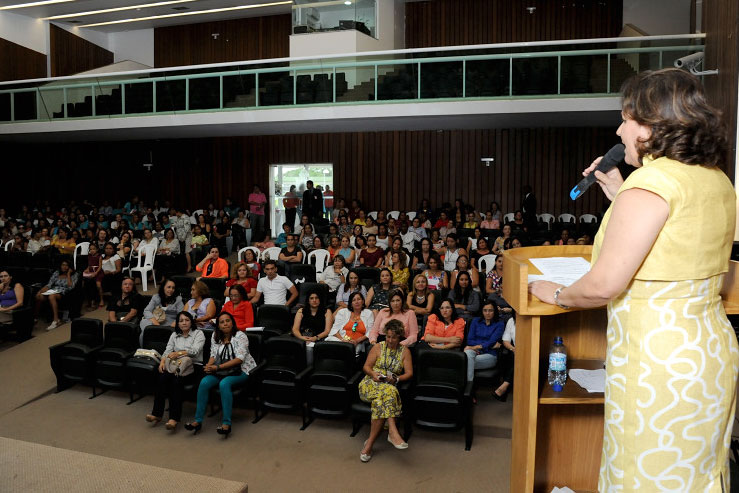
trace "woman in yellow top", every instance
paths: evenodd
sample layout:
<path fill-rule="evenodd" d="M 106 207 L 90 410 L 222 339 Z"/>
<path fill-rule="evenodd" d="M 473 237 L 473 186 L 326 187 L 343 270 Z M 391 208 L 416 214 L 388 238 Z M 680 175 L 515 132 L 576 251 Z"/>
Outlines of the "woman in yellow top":
<path fill-rule="evenodd" d="M 407 259 L 406 255 L 401 252 L 393 252 L 391 257 L 392 263 L 392 267 L 391 271 L 392 275 L 392 283 L 393 285 L 407 290 L 410 273 L 406 263 Z"/>
<path fill-rule="evenodd" d="M 60 228 L 57 234 L 52 239 L 50 245 L 58 250 L 60 254 L 67 255 L 73 255 L 75 250 L 76 244 L 74 240 L 68 237 L 68 233 L 64 228 Z"/>
<path fill-rule="evenodd" d="M 532 283 L 529 290 L 541 300 L 564 307 L 595 307 L 608 304 L 608 314 L 604 435 L 598 491 L 729 491 L 728 454 L 735 411 L 739 352 L 735 334 L 727 319 L 719 294 L 728 265 L 734 232 L 736 196 L 731 182 L 719 168 L 728 145 L 717 111 L 707 104 L 699 79 L 676 68 L 638 74 L 623 85 L 622 122 L 617 132 L 626 148 L 626 163 L 638 168 L 624 181 L 616 168 L 605 174 L 595 171 L 598 182 L 612 203 L 594 240 L 591 271 L 568 288 L 542 281 Z M 583 174 L 594 172 L 598 159 Z M 700 242 L 687 241 L 699 232 Z"/>

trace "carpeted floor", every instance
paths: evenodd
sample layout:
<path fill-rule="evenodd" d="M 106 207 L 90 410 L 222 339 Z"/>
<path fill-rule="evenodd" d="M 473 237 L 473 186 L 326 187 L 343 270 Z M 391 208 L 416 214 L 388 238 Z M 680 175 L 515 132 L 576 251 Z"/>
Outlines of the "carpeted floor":
<path fill-rule="evenodd" d="M 92 400 L 90 387 L 79 386 L 54 394 L 55 380 L 49 364 L 48 347 L 69 338 L 69 324 L 50 332 L 37 328 L 32 339 L 20 345 L 3 344 L 0 349 L 0 436 L 40 444 L 179 471 L 215 477 L 247 484 L 250 492 L 277 492 L 298 490 L 302 492 L 350 491 L 357 492 L 388 488 L 400 492 L 507 492 L 510 467 L 511 401 L 499 403 L 486 392 L 480 392 L 479 403 L 475 408 L 475 432 L 472 450 L 464 451 L 464 432 L 433 432 L 415 429 L 406 451 L 395 450 L 384 439 L 378 442 L 371 463 L 360 463 L 358 455 L 370 427 L 365 425 L 356 437 L 350 438 L 351 424 L 349 420 L 316 420 L 306 431 L 300 431 L 300 416 L 275 413 L 269 414 L 257 424 L 251 424 L 253 409 L 234 409 L 232 436 L 225 440 L 215 433 L 216 418 L 206 418 L 201 434 L 194 436 L 180 428 L 173 433 L 166 431 L 163 425 L 152 426 L 143 419 L 151 409 L 153 399 L 150 395 L 129 406 L 127 394 L 110 391 Z M 194 413 L 194 403 L 186 402 L 183 419 L 190 419 Z M 10 474 L 7 462 L 0 462 L 0 476 Z M 84 315 L 103 317 L 102 310 Z M 35 467 L 31 462 L 20 467 Z"/>

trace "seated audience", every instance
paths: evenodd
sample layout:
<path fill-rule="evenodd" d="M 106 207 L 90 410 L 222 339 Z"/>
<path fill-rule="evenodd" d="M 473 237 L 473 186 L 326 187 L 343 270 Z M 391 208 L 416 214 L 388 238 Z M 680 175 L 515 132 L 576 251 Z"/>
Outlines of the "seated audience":
<path fill-rule="evenodd" d="M 301 231 L 299 239 L 299 243 L 306 251 L 310 251 L 314 249 L 314 242 L 315 238 L 320 238 L 313 233 L 313 228 L 311 224 L 306 224 Z"/>
<path fill-rule="evenodd" d="M 410 309 L 414 311 L 418 318 L 431 314 L 433 309 L 435 297 L 434 293 L 429 288 L 427 278 L 422 274 L 417 274 L 413 281 L 413 290 L 408 293 L 406 303 Z"/>
<path fill-rule="evenodd" d="M 167 229 L 164 233 L 164 237 L 159 245 L 155 262 L 156 268 L 161 277 L 167 277 L 175 273 L 175 266 L 177 257 L 180 253 L 180 243 L 172 229 Z"/>
<path fill-rule="evenodd" d="M 427 268 L 429 257 L 434 253 L 433 250 L 431 241 L 427 238 L 423 238 L 420 242 L 420 249 L 416 250 L 413 254 L 412 259 L 412 264 L 411 268 L 414 270 L 423 270 Z"/>
<path fill-rule="evenodd" d="M 46 329 L 48 331 L 55 329 L 62 324 L 59 315 L 59 303 L 64 295 L 73 290 L 79 281 L 79 274 L 73 271 L 69 260 L 63 259 L 58 270 L 53 273 L 50 279 L 47 283 L 36 295 L 35 315 L 39 313 L 42 303 L 48 301 L 52 309 L 53 321 Z"/>
<path fill-rule="evenodd" d="M 403 255 L 406 261 L 406 267 L 407 265 L 407 257 L 405 257 L 407 254 L 406 250 L 403 248 L 403 244 L 402 240 L 400 236 L 395 236 L 392 240 L 390 248 L 385 252 L 385 257 L 384 262 L 385 262 L 384 266 L 392 267 L 392 257 L 394 253 L 404 254 Z"/>
<path fill-rule="evenodd" d="M 358 225 L 355 225 L 352 229 L 352 234 L 350 237 L 350 245 L 355 246 L 356 241 L 360 238 L 365 238 L 363 234 L 362 227 Z"/>
<path fill-rule="evenodd" d="M 23 307 L 25 292 L 24 287 L 19 283 L 14 281 L 12 277 L 7 270 L 0 270 L 0 324 L 7 324 L 12 322 L 13 318 L 12 312 L 17 309 Z"/>
<path fill-rule="evenodd" d="M 419 240 L 427 238 L 427 233 L 420 220 L 420 218 L 416 217 L 412 220 L 411 225 L 408 229 L 409 233 L 414 233 L 418 236 Z"/>
<path fill-rule="evenodd" d="M 339 217 L 339 224 L 338 226 L 339 230 L 339 234 L 343 237 L 347 237 L 351 235 L 352 227 L 349 223 L 347 215 L 343 215 Z"/>
<path fill-rule="evenodd" d="M 286 241 L 286 245 L 280 252 L 278 256 L 278 263 L 284 267 L 286 275 L 290 276 L 291 272 L 290 267 L 295 264 L 303 264 L 304 254 L 302 250 L 298 245 L 298 236 L 291 233 L 287 235 Z"/>
<path fill-rule="evenodd" d="M 365 308 L 364 297 L 359 291 L 353 291 L 349 297 L 348 303 L 344 306 L 338 309 L 336 313 L 330 335 L 326 340 L 348 342 L 354 345 L 358 355 L 362 351 L 368 338 L 368 334 L 372 329 L 374 322 L 374 316 L 371 310 Z"/>
<path fill-rule="evenodd" d="M 368 337 L 371 344 L 377 344 L 379 336 L 385 335 L 385 327 L 388 322 L 392 320 L 398 320 L 403 324 L 405 331 L 404 338 L 400 344 L 407 346 L 416 342 L 418 334 L 418 327 L 415 312 L 409 309 L 405 302 L 405 296 L 403 291 L 399 289 L 394 289 L 389 297 L 389 307 L 380 310 L 375 317 L 375 321 L 372 329 Z"/>
<path fill-rule="evenodd" d="M 109 322 L 129 322 L 133 324 L 138 324 L 142 306 L 141 298 L 136 289 L 135 281 L 129 277 L 124 277 L 121 286 L 120 295 L 112 297 L 107 307 Z"/>
<path fill-rule="evenodd" d="M 410 352 L 400 343 L 406 329 L 399 320 L 391 320 L 387 325 L 387 332 L 385 341 L 375 345 L 368 355 L 364 365 L 363 370 L 366 375 L 359 385 L 359 392 L 361 400 L 370 403 L 372 412 L 370 435 L 360 453 L 360 460 L 367 463 L 372 457 L 373 446 L 383 429 L 386 421 L 388 425 L 388 439 L 395 448 L 402 449 L 408 448 L 408 444 L 404 442 L 397 428 L 396 420 L 401 414 L 402 408 L 397 383 L 409 380 L 413 377 L 413 366 Z"/>
<path fill-rule="evenodd" d="M 325 246 L 321 237 L 317 235 L 314 235 L 313 239 L 313 243 L 311 248 L 307 249 L 308 254 L 309 253 L 316 250 L 321 250 L 325 249 Z"/>
<path fill-rule="evenodd" d="M 115 246 L 110 242 L 105 245 L 101 261 L 102 276 L 101 283 L 103 292 L 115 292 L 119 289 L 123 274 L 122 273 L 122 260 L 116 252 Z"/>
<path fill-rule="evenodd" d="M 492 253 L 488 245 L 487 239 L 484 237 L 480 237 L 477 241 L 476 249 L 471 252 L 470 258 L 470 262 L 472 266 L 478 267 L 479 263 L 479 259 L 484 256 Z"/>
<path fill-rule="evenodd" d="M 392 266 L 391 270 L 393 278 L 392 283 L 395 286 L 407 290 L 407 288 L 410 272 L 406 264 L 407 257 L 405 252 L 392 252 L 390 265 Z"/>
<path fill-rule="evenodd" d="M 329 292 L 335 293 L 340 286 L 344 285 L 347 281 L 347 275 L 349 274 L 349 270 L 346 265 L 343 255 L 336 255 L 331 265 L 327 266 L 318 277 L 318 282 L 329 286 Z"/>
<path fill-rule="evenodd" d="M 387 224 L 382 224 L 378 226 L 378 231 L 376 236 L 377 246 L 383 250 L 388 250 L 390 242 L 390 238 L 387 232 Z"/>
<path fill-rule="evenodd" d="M 247 380 L 250 371 L 256 367 L 256 363 L 250 354 L 248 338 L 245 333 L 237 330 L 233 315 L 227 312 L 222 312 L 217 318 L 214 332 L 211 339 L 210 357 L 203 370 L 206 375 L 200 382 L 197 394 L 197 401 L 194 421 L 186 424 L 185 428 L 196 433 L 201 429 L 210 395 L 210 390 L 218 384 L 221 396 L 222 425 L 217 428 L 217 433 L 226 436 L 231 433 L 233 396 L 231 388 L 235 385 L 243 385 Z"/>
<path fill-rule="evenodd" d="M 367 216 L 365 223 L 366 224 L 362 227 L 363 233 L 364 235 L 373 234 L 378 234 L 378 227 L 375 223 L 371 216 Z"/>
<path fill-rule="evenodd" d="M 216 315 L 217 308 L 212 298 L 210 298 L 210 290 L 206 284 L 199 280 L 194 282 L 191 288 L 191 298 L 185 305 L 183 311 L 186 311 L 192 315 L 199 329 L 203 329 L 212 327 L 211 321 Z"/>
<path fill-rule="evenodd" d="M 337 253 L 342 256 L 343 256 L 348 266 L 354 266 L 356 255 L 355 249 L 351 247 L 350 242 L 348 237 L 342 236 L 340 239 L 340 247 Z"/>
<path fill-rule="evenodd" d="M 313 345 L 307 343 L 314 343 L 322 340 L 329 336 L 333 322 L 333 317 L 332 313 L 324 304 L 317 290 L 312 290 L 308 296 L 307 305 L 298 309 L 293 322 L 292 333 L 297 338 L 306 342 L 306 353 L 308 365 L 312 364 L 313 358 Z"/>
<path fill-rule="evenodd" d="M 187 312 L 179 312 L 175 319 L 174 330 L 169 339 L 159 365 L 159 372 L 152 411 L 146 417 L 147 422 L 159 423 L 164 415 L 165 400 L 169 398 L 169 419 L 166 424 L 166 430 L 175 430 L 181 418 L 184 389 L 185 385 L 192 383 L 196 377 L 194 372 L 184 376 L 169 372 L 167 368 L 167 362 L 181 359 L 186 357 L 191 358 L 193 364 L 202 364 L 205 339 L 204 333 L 196 327 L 191 314 Z"/>
<path fill-rule="evenodd" d="M 494 368 L 498 360 L 498 350 L 501 346 L 501 340 L 505 327 L 504 322 L 500 319 L 497 307 L 493 302 L 488 300 L 483 304 L 482 317 L 478 317 L 472 320 L 467 338 L 467 345 L 464 350 L 468 359 L 467 374 L 467 381 L 473 381 L 475 369 L 483 369 Z"/>
<path fill-rule="evenodd" d="M 294 233 L 299 235 L 301 234 L 303 229 L 306 225 L 310 225 L 313 230 L 315 229 L 310 221 L 310 217 L 307 215 L 303 214 L 300 221 L 299 225 L 295 227 Z"/>
<path fill-rule="evenodd" d="M 455 349 L 461 347 L 464 338 L 465 324 L 464 319 L 460 317 L 450 300 L 443 300 L 437 312 L 432 314 L 428 317 L 424 331 L 423 339 L 431 348 L 438 349 Z"/>
<path fill-rule="evenodd" d="M 366 225 L 366 221 L 367 217 L 365 211 L 363 210 L 359 210 L 358 215 L 356 219 L 354 219 L 353 224 L 356 225 L 362 226 L 362 227 Z"/>
<path fill-rule="evenodd" d="M 367 248 L 362 250 L 360 254 L 360 264 L 369 267 L 381 268 L 384 258 L 384 252 L 377 247 L 377 240 L 375 235 L 369 235 L 367 238 Z"/>
<path fill-rule="evenodd" d="M 329 260 L 333 260 L 334 257 L 339 253 L 340 247 L 340 241 L 338 235 L 329 235 L 329 244 L 327 249 L 329 253 Z"/>
<path fill-rule="evenodd" d="M 367 295 L 367 291 L 364 285 L 361 284 L 359 277 L 356 272 L 350 270 L 346 277 L 346 282 L 337 289 L 336 304 L 336 310 L 335 315 L 340 309 L 349 307 L 349 302 L 351 295 L 358 292 L 362 295 L 363 302 Z"/>
<path fill-rule="evenodd" d="M 353 249 L 355 254 L 354 257 L 354 262 L 353 267 L 357 267 L 362 266 L 360 256 L 361 258 L 361 252 L 366 249 L 368 245 L 367 240 L 363 237 L 357 238 Z"/>
<path fill-rule="evenodd" d="M 428 268 L 422 273 L 428 282 L 429 289 L 434 290 L 441 290 L 449 288 L 449 277 L 445 271 L 441 269 L 441 259 L 435 254 L 428 257 Z"/>
<path fill-rule="evenodd" d="M 218 246 L 212 246 L 207 256 L 196 265 L 196 271 L 201 272 L 203 278 L 228 278 L 228 262 L 220 257 Z"/>
<path fill-rule="evenodd" d="M 465 321 L 469 321 L 478 315 L 480 308 L 480 298 L 478 293 L 472 288 L 470 276 L 468 272 L 460 272 L 457 277 L 456 286 L 449 293 L 448 298 L 453 302 L 454 306 L 459 314 Z"/>
<path fill-rule="evenodd" d="M 264 304 L 274 304 L 290 306 L 298 298 L 298 291 L 292 282 L 286 277 L 278 275 L 276 263 L 273 260 L 269 260 L 264 263 L 264 269 L 265 277 L 259 279 L 257 286 L 257 292 L 252 301 L 256 305 L 264 294 Z M 286 299 L 289 292 L 289 299 Z"/>
<path fill-rule="evenodd" d="M 379 310 L 389 307 L 389 297 L 390 293 L 393 288 L 392 281 L 392 272 L 387 268 L 383 268 L 380 272 L 380 282 L 374 285 L 368 290 L 366 302 L 370 310 L 372 310 L 376 317 Z"/>
<path fill-rule="evenodd" d="M 456 234 L 451 233 L 446 238 L 446 246 L 439 252 L 443 257 L 443 267 L 445 271 L 452 272 L 456 267 L 456 262 L 460 255 L 466 255 L 466 251 L 458 246 Z"/>
<path fill-rule="evenodd" d="M 231 236 L 231 225 L 229 216 L 224 214 L 220 219 L 220 220 L 213 228 L 212 237 L 213 245 L 219 248 L 220 254 L 224 257 L 228 255 L 227 238 Z"/>
<path fill-rule="evenodd" d="M 250 301 L 253 299 L 256 294 L 257 281 L 252 274 L 251 269 L 247 263 L 243 262 L 237 262 L 233 267 L 231 273 L 231 278 L 226 283 L 226 287 L 224 291 L 224 297 L 228 297 L 230 288 L 235 285 L 240 285 L 244 288 L 246 295 L 245 300 Z"/>
<path fill-rule="evenodd" d="M 445 247 L 445 241 L 441 238 L 440 233 L 438 229 L 431 230 L 431 236 L 430 238 L 432 245 L 433 250 L 437 253 L 440 253 Z"/>
<path fill-rule="evenodd" d="M 493 295 L 502 296 L 503 268 L 503 255 L 500 254 L 495 256 L 495 267 L 489 271 L 486 277 L 486 288 L 485 292 L 490 296 Z"/>
<path fill-rule="evenodd" d="M 234 316 L 237 329 L 241 331 L 254 326 L 254 313 L 252 303 L 247 300 L 248 296 L 243 284 L 233 284 L 228 290 L 229 299 L 223 306 L 222 311 L 230 313 Z"/>
<path fill-rule="evenodd" d="M 522 243 L 521 239 L 515 236 L 513 236 L 505 240 L 504 246 L 504 250 L 508 250 L 516 248 L 519 248 L 523 246 Z M 574 243 L 574 239 L 570 238 L 572 242 L 573 245 Z"/>
<path fill-rule="evenodd" d="M 485 214 L 485 219 L 481 222 L 480 227 L 483 229 L 500 229 L 500 221 L 494 218 L 492 210 L 488 210 Z"/>
<path fill-rule="evenodd" d="M 261 266 L 258 260 L 256 253 L 252 250 L 246 250 L 243 255 L 244 259 L 244 263 L 251 269 L 251 274 L 256 281 L 259 277 L 259 272 L 261 272 Z"/>
<path fill-rule="evenodd" d="M 561 232 L 560 233 L 560 239 L 556 241 L 555 245 L 567 245 L 570 238 L 570 233 L 568 228 L 563 228 Z"/>
<path fill-rule="evenodd" d="M 175 327 L 178 314 L 183 311 L 184 305 L 181 297 L 176 291 L 176 286 L 173 280 L 167 279 L 159 285 L 158 293 L 154 294 L 144 310 L 140 326 L 142 330 L 151 325 L 159 325 Z"/>
<path fill-rule="evenodd" d="M 497 255 L 502 253 L 505 249 L 505 242 L 510 239 L 512 232 L 511 225 L 507 224 L 502 227 L 501 234 L 503 236 L 500 236 L 495 240 L 493 248 L 493 254 Z"/>
<path fill-rule="evenodd" d="M 473 289 L 479 290 L 479 273 L 476 267 L 470 264 L 467 255 L 460 255 L 457 260 L 455 268 L 452 272 L 450 278 L 450 288 L 453 289 L 456 285 L 456 281 L 459 273 L 464 272 L 468 273 L 470 277 Z"/>
<path fill-rule="evenodd" d="M 76 246 L 76 242 L 72 239 L 67 237 L 69 233 L 65 228 L 60 228 L 57 233 L 52 239 L 50 244 L 52 248 L 56 248 L 58 252 L 63 255 L 73 255 Z"/>

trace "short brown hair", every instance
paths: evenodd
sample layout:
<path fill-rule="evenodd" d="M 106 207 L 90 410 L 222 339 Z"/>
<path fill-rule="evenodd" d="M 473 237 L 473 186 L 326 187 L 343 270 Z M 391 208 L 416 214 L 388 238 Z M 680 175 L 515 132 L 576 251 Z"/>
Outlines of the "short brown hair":
<path fill-rule="evenodd" d="M 231 274 L 231 278 L 234 279 L 238 279 L 238 271 L 241 266 L 245 266 L 247 270 L 247 277 L 252 277 L 252 270 L 249 266 L 249 265 L 244 262 L 236 262 L 232 268 Z"/>
<path fill-rule="evenodd" d="M 697 77 L 681 69 L 669 68 L 661 70 L 642 72 L 626 80 L 621 88 L 623 113 L 640 124 L 651 128 L 651 135 L 648 140 L 636 142 L 640 160 L 648 154 L 655 158 L 665 157 L 679 161 L 685 164 L 695 164 L 707 166 L 716 166 L 725 160 L 728 143 L 725 128 L 722 123 L 720 111 L 710 105 L 707 100 L 700 81 Z"/>
<path fill-rule="evenodd" d="M 208 287 L 204 282 L 200 281 L 195 281 L 192 286 L 194 287 L 198 295 L 202 298 L 208 298 L 210 295 L 210 291 Z"/>
<path fill-rule="evenodd" d="M 405 327 L 402 321 L 395 319 L 393 319 L 388 321 L 384 328 L 386 334 L 392 332 L 402 339 L 404 339 L 406 334 Z"/>

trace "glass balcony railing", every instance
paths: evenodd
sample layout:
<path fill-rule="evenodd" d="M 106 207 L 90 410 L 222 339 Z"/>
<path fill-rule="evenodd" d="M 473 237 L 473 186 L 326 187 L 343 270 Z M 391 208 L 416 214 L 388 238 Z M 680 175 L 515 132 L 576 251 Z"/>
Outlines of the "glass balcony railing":
<path fill-rule="evenodd" d="M 0 123 L 81 119 L 260 109 L 312 105 L 346 105 L 413 102 L 537 98 L 586 97 L 615 95 L 626 78 L 639 71 L 672 66 L 675 59 L 702 49 L 703 34 L 670 36 L 525 43 L 381 52 L 312 59 L 287 59 L 188 67 L 89 76 L 77 76 L 0 84 Z"/>

